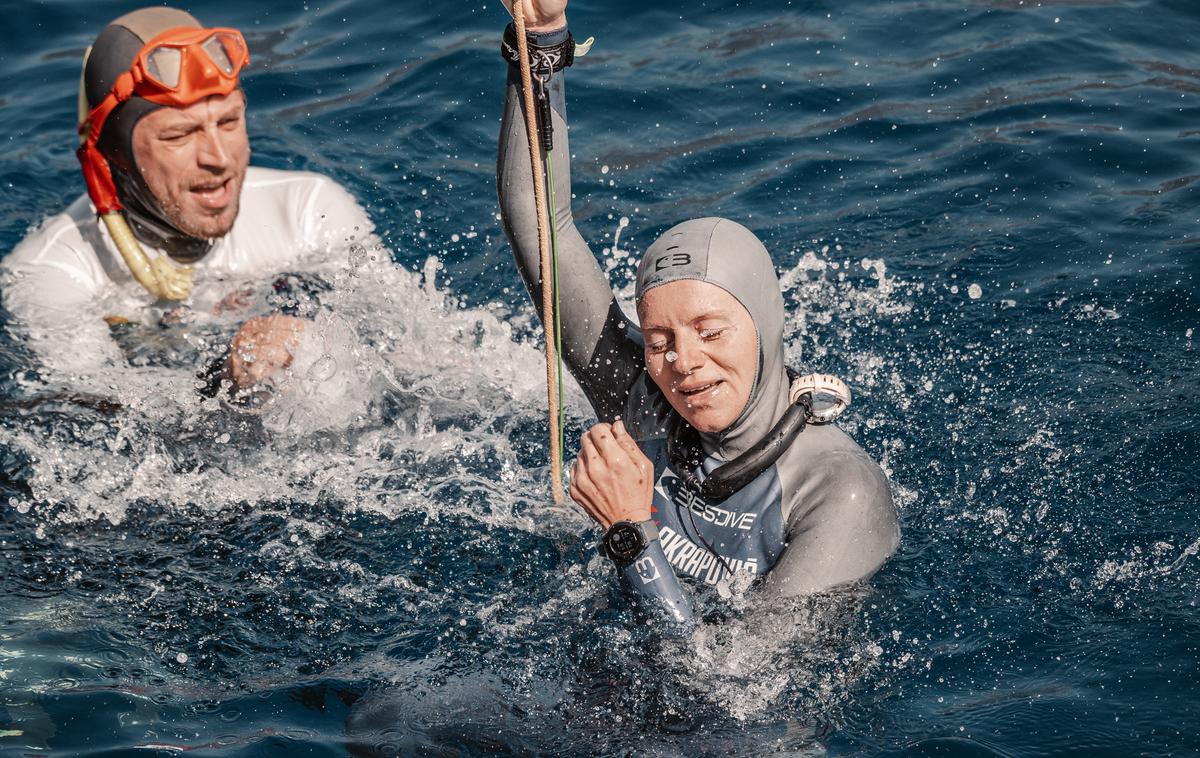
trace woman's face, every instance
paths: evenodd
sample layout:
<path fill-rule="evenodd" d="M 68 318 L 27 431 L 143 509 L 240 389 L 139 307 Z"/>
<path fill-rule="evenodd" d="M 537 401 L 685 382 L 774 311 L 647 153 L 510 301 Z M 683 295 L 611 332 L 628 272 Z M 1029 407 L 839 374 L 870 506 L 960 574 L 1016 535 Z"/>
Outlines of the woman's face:
<path fill-rule="evenodd" d="M 747 404 L 756 374 L 759 350 L 757 333 L 751 316 L 736 298 L 718 286 L 697 280 L 679 280 L 658 286 L 645 293 L 637 307 L 643 333 L 646 366 L 653 380 L 673 407 L 688 423 L 701 432 L 716 433 L 727 429 L 738 417 Z"/>

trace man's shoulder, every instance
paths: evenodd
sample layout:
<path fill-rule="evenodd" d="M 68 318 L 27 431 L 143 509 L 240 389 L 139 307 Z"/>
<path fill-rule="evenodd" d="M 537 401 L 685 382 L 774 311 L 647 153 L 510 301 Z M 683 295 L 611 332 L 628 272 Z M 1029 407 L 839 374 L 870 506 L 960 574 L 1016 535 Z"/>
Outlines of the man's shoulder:
<path fill-rule="evenodd" d="M 291 223 L 304 226 L 303 222 L 311 221 L 309 213 L 315 206 L 327 210 L 333 207 L 357 208 L 356 202 L 347 190 L 334 180 L 317 172 L 273 169 L 252 166 L 248 169 L 242 192 L 242 210 L 252 216 L 269 214 L 272 207 Z"/>
<path fill-rule="evenodd" d="M 302 191 L 311 191 L 328 186 L 340 186 L 335 181 L 324 175 L 316 172 L 275 169 L 256 166 L 249 166 L 243 186 L 243 191 Z"/>
<path fill-rule="evenodd" d="M 228 265 L 240 271 L 249 267 L 277 266 L 281 261 L 298 259 L 314 251 L 328 247 L 330 240 L 341 240 L 371 231 L 371 225 L 351 194 L 334 180 L 315 172 L 272 169 L 252 166 L 248 169 L 242 188 L 239 216 L 226 242 L 210 263 Z"/>
<path fill-rule="evenodd" d="M 867 510 L 884 509 L 891 512 L 891 494 L 887 475 L 876 461 L 848 435 L 834 425 L 821 426 L 809 425 L 801 433 L 776 464 L 786 490 L 791 496 L 791 507 L 800 506 L 800 513 L 790 512 L 790 516 L 802 515 L 823 504 L 840 504 L 850 501 Z"/>
<path fill-rule="evenodd" d="M 59 310 L 72 308 L 89 299 L 109 280 L 106 265 L 111 265 L 111 256 L 88 198 L 84 194 L 64 211 L 49 217 L 29 232 L 23 240 L 0 261 L 0 286 L 7 309 L 18 317 L 27 318 L 39 309 L 48 308 Z"/>
<path fill-rule="evenodd" d="M 3 265 L 10 268 L 22 265 L 35 265 L 39 263 L 52 263 L 59 259 L 75 259 L 81 254 L 92 249 L 98 234 L 95 214 L 86 195 L 81 195 L 63 211 L 47 218 L 29 231 L 25 237 L 3 260 Z"/>

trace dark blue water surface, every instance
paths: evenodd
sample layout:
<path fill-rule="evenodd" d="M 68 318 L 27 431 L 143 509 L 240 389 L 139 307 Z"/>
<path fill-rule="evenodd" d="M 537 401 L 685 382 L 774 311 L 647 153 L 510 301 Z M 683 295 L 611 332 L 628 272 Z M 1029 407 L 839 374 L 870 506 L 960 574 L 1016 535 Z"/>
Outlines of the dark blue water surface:
<path fill-rule="evenodd" d="M 789 605 L 703 600 L 709 617 L 692 641 L 662 640 L 629 616 L 583 515 L 549 506 L 538 334 L 495 215 L 494 160 L 504 72 L 495 47 L 506 16 L 498 0 L 483 3 L 213 2 L 190 6 L 207 23 L 245 29 L 254 65 L 245 77 L 255 164 L 321 171 L 344 183 L 370 211 L 397 266 L 387 276 L 342 276 L 324 324 L 344 394 L 273 420 L 193 399 L 189 365 L 115 368 L 105 383 L 120 406 L 42 376 L 19 338 L 0 340 L 0 571 L 0 751 L 15 755 L 207 755 L 478 754 L 1183 755 L 1200 753 L 1200 431 L 1196 333 L 1200 323 L 1200 11 L 1192 0 L 754 1 L 572 3 L 572 28 L 599 41 L 569 75 L 577 219 L 620 289 L 630 284 L 630 262 L 666 227 L 689 216 L 722 214 L 749 224 L 771 248 L 787 292 L 789 353 L 796 365 L 846 376 L 857 397 L 843 424 L 891 474 L 905 535 L 898 553 L 864 592 Z M 0 38 L 0 252 L 83 191 L 73 153 L 75 94 L 83 48 L 127 3 L 60 1 L 10 3 Z M 567 409 L 572 440 L 591 420 L 575 390 Z"/>

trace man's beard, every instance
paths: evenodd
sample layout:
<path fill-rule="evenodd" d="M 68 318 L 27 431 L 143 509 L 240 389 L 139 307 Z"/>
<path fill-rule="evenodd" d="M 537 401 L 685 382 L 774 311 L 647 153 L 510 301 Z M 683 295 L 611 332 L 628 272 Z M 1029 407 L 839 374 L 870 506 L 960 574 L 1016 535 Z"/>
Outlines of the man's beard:
<path fill-rule="evenodd" d="M 173 226 L 188 236 L 206 240 L 213 240 L 224 236 L 232 230 L 240 211 L 240 198 L 241 182 L 237 181 L 236 191 L 232 190 L 233 195 L 228 206 L 217 215 L 195 214 L 196 218 L 188 218 L 181 205 L 176 204 L 163 207 L 164 214 Z M 232 177 L 228 180 L 232 183 L 236 180 Z"/>

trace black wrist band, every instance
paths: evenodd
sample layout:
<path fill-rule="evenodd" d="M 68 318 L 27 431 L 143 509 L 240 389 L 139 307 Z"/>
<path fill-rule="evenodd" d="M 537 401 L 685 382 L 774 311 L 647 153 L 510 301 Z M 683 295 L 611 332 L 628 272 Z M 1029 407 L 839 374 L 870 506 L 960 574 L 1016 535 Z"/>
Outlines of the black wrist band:
<path fill-rule="evenodd" d="M 555 44 L 545 45 L 538 45 L 534 34 L 526 32 L 526 40 L 529 54 L 531 74 L 535 77 L 545 80 L 550 76 L 573 64 L 575 52 L 575 40 L 568 29 L 565 39 Z M 500 48 L 502 56 L 510 65 L 517 66 L 520 62 L 516 32 L 513 24 L 509 24 L 505 29 Z"/>

